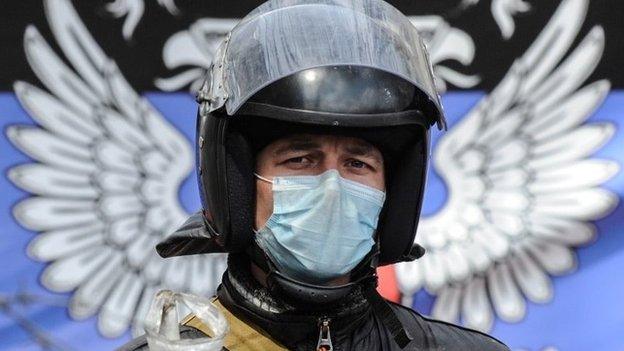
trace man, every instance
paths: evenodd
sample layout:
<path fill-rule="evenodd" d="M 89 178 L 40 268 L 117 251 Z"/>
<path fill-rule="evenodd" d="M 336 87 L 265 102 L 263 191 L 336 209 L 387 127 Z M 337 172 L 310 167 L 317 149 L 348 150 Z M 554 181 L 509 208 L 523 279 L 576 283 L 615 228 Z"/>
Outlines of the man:
<path fill-rule="evenodd" d="M 411 309 L 388 302 L 376 293 L 376 267 L 419 258 L 424 249 L 413 244 L 422 201 L 429 151 L 429 129 L 434 123 L 443 128 L 445 122 L 425 48 L 415 29 L 404 15 L 381 0 L 271 0 L 251 12 L 230 34 L 218 50 L 209 77 L 199 93 L 197 145 L 199 185 L 204 209 L 156 248 L 163 257 L 216 252 L 229 252 L 228 267 L 215 299 L 232 326 L 224 347 L 230 350 L 277 349 L 322 350 L 508 350 L 502 343 L 482 333 L 426 318 Z M 183 337 L 191 338 L 211 333 L 192 317 L 184 322 Z M 147 348 L 140 339 L 127 346 L 127 350 Z"/>

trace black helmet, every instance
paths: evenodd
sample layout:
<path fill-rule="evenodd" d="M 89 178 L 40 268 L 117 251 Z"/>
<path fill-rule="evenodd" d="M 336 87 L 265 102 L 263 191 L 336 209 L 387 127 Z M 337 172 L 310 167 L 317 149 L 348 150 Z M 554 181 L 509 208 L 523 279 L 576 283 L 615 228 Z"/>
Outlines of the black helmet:
<path fill-rule="evenodd" d="M 337 0 L 274 0 L 261 5 L 242 20 L 232 31 L 218 50 L 211 70 L 198 95 L 199 108 L 196 140 L 198 175 L 203 210 L 192 217 L 179 231 L 156 247 L 163 257 L 214 252 L 243 252 L 253 245 L 254 202 L 255 182 L 253 174 L 255 154 L 265 145 L 282 136 L 294 133 L 340 134 L 359 137 L 377 146 L 386 160 L 386 201 L 379 219 L 376 250 L 370 256 L 375 258 L 374 266 L 416 259 L 423 250 L 413 246 L 422 201 L 429 154 L 429 128 L 436 123 L 442 129 L 445 125 L 443 113 L 435 87 L 430 63 L 423 43 L 416 30 L 406 17 L 386 2 L 374 0 L 341 1 Z"/>

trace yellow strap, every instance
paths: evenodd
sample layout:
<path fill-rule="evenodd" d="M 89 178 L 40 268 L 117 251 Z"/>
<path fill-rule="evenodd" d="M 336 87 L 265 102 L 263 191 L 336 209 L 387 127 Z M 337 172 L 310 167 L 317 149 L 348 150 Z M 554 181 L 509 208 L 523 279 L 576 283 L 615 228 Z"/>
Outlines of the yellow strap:
<path fill-rule="evenodd" d="M 241 320 L 228 311 L 216 298 L 213 302 L 225 316 L 228 322 L 230 329 L 224 341 L 224 347 L 231 351 L 250 351 L 273 350 L 288 350 L 275 341 L 262 331 L 256 330 L 255 328 Z M 182 325 L 192 327 L 199 330 L 210 337 L 213 334 L 211 329 L 198 318 L 194 315 L 190 314 L 182 321 Z"/>

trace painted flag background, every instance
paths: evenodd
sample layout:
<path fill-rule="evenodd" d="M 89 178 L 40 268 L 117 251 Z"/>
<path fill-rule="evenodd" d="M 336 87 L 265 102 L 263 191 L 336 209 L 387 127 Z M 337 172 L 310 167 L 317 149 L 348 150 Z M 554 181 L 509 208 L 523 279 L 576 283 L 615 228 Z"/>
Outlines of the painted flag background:
<path fill-rule="evenodd" d="M 390 2 L 405 13 L 421 31 L 429 47 L 449 125 L 448 133 L 433 132 L 433 155 L 418 242 L 428 249 L 427 257 L 414 263 L 385 268 L 381 274 L 384 294 L 429 315 L 487 331 L 516 350 L 624 350 L 624 281 L 619 273 L 624 264 L 624 132 L 624 74 L 623 3 L 605 0 L 524 1 L 520 0 L 425 0 Z M 154 292 L 164 287 L 210 295 L 218 283 L 225 264 L 221 256 L 163 263 L 152 250 L 154 243 L 199 208 L 193 154 L 196 105 L 192 95 L 224 34 L 260 2 L 130 1 L 126 0 L 83 2 L 64 0 L 6 2 L 1 15 L 0 96 L 0 263 L 0 350 L 112 350 L 141 330 L 140 322 Z"/>

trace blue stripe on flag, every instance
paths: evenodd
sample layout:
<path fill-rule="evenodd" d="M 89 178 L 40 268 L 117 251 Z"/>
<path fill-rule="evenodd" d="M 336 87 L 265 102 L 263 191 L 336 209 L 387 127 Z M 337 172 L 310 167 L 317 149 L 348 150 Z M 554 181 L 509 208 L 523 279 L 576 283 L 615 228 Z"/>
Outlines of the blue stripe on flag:
<path fill-rule="evenodd" d="M 537 350 L 551 345 L 561 350 L 624 350 L 624 314 L 621 307 L 621 298 L 624 294 L 624 281 L 618 277 L 624 264 L 624 208 L 621 203 L 615 212 L 597 223 L 599 234 L 596 242 L 578 251 L 579 265 L 577 272 L 561 277 L 554 278 L 555 295 L 552 302 L 544 305 L 528 303 L 527 316 L 521 323 L 513 324 L 496 321 L 493 334 L 514 348 Z M 38 282 L 39 276 L 45 267 L 44 263 L 35 262 L 26 256 L 26 247 L 35 234 L 20 227 L 11 216 L 11 206 L 29 195 L 11 184 L 6 178 L 6 173 L 11 167 L 31 160 L 13 147 L 4 136 L 0 138 L 0 169 L 4 173 L 0 180 L 0 220 L 2 224 L 0 235 L 0 252 L 3 268 L 0 272 L 0 294 L 6 296 L 16 293 L 21 285 L 26 291 L 51 299 L 69 300 L 72 294 L 57 294 L 46 291 Z M 108 350 L 115 348 L 130 338 L 129 333 L 116 340 L 105 340 L 97 331 L 97 319 L 93 317 L 84 321 L 74 321 L 69 318 L 65 308 L 35 304 L 27 307 L 13 306 L 20 313 L 58 341 L 75 349 Z M 195 103 L 188 94 L 149 93 L 145 96 L 189 139 L 193 140 L 195 131 Z M 34 350 L 38 349 L 24 329 L 0 310 L 0 337 L 2 350 Z M 449 92 L 443 98 L 451 127 L 484 95 L 479 92 Z M 11 124 L 34 124 L 29 116 L 23 111 L 13 93 L 0 93 L 0 126 L 3 131 Z M 624 120 L 624 90 L 610 93 L 606 101 L 589 122 L 610 121 L 620 126 Z M 424 212 L 433 213 L 443 204 L 447 190 L 436 175 L 431 176 Z M 618 131 L 613 139 L 597 153 L 595 157 L 615 160 L 624 166 L 624 133 Z M 195 176 L 191 174 L 179 193 L 184 206 L 190 213 L 199 208 Z M 624 171 L 603 186 L 623 198 L 624 194 Z M 433 298 L 422 291 L 415 298 L 415 306 L 425 314 L 430 311 Z M 438 133 L 434 133 L 434 143 L 438 138 Z"/>

